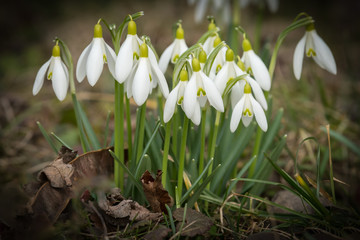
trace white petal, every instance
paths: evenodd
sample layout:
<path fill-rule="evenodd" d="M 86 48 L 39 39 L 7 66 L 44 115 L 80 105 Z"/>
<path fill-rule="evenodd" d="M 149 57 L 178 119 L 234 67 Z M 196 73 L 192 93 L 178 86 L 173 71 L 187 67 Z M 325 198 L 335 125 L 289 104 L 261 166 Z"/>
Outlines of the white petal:
<path fill-rule="evenodd" d="M 147 58 L 140 58 L 138 67 L 133 80 L 132 88 L 132 92 L 134 100 L 138 106 L 140 106 L 145 103 L 145 102 L 148 97 L 149 93 L 151 89 L 151 84 L 150 80 L 148 67 L 147 62 Z"/>
<path fill-rule="evenodd" d="M 115 71 L 116 55 L 113 49 L 104 41 L 105 50 L 106 54 L 108 67 L 110 72 L 114 78 L 116 78 Z"/>
<path fill-rule="evenodd" d="M 208 0 L 198 0 L 198 2 L 195 8 L 195 22 L 198 23 L 199 23 L 205 19 L 202 18 L 204 18 L 206 10 L 208 4 Z"/>
<path fill-rule="evenodd" d="M 197 94 L 196 83 L 196 79 L 195 74 L 193 74 L 188 83 L 184 93 L 184 112 L 190 120 L 194 112 L 194 105 L 196 101 L 197 103 L 197 97 L 196 92 Z"/>
<path fill-rule="evenodd" d="M 311 31 L 314 42 L 316 54 L 317 55 L 313 58 L 316 60 L 318 59 L 326 70 L 327 70 L 331 73 L 336 75 L 337 71 L 335 60 L 332 53 L 330 49 L 320 36 L 317 34 L 315 30 L 314 30 L 312 31 Z"/>
<path fill-rule="evenodd" d="M 261 59 L 255 54 L 253 50 L 249 50 L 248 53 L 249 58 L 252 71 L 254 75 L 256 81 L 258 82 L 262 89 L 266 90 L 264 91 L 269 91 L 271 87 L 271 81 L 268 69 L 267 68 Z"/>
<path fill-rule="evenodd" d="M 91 50 L 87 59 L 86 68 L 86 73 L 90 86 L 94 86 L 98 80 L 102 72 L 104 63 L 102 47 L 103 41 L 102 43 L 102 38 L 94 38 Z"/>
<path fill-rule="evenodd" d="M 201 110 L 198 102 L 196 102 L 193 107 L 194 107 L 194 112 L 191 118 L 191 120 L 197 127 L 200 123 L 201 119 Z"/>
<path fill-rule="evenodd" d="M 264 109 L 265 110 L 267 110 L 267 103 L 266 99 L 262 90 L 256 81 L 254 80 L 250 77 L 246 77 L 246 79 L 249 83 L 251 87 L 256 99 L 261 105 Z"/>
<path fill-rule="evenodd" d="M 216 37 L 217 36 L 211 36 L 209 37 L 205 40 L 205 41 L 203 45 L 203 48 L 207 55 L 209 55 L 212 50 L 214 47 L 213 48 L 214 41 Z"/>
<path fill-rule="evenodd" d="M 230 72 L 229 69 L 230 66 L 228 61 L 226 61 L 226 62 L 222 68 L 215 77 L 214 82 L 216 87 L 221 95 L 222 95 L 225 89 L 227 82 L 229 79 L 230 78 L 229 73 Z"/>
<path fill-rule="evenodd" d="M 54 66 L 52 80 L 52 85 L 55 93 L 58 99 L 61 101 L 65 98 L 67 93 L 69 82 L 69 81 L 67 78 L 66 73 L 64 70 L 63 66 L 62 66 L 60 57 L 56 57 L 55 59 L 54 57 Z"/>
<path fill-rule="evenodd" d="M 151 70 L 153 74 L 154 82 L 154 83 L 158 83 L 161 91 L 164 97 L 167 98 L 169 94 L 169 91 L 167 83 L 164 75 L 161 71 L 157 64 L 158 63 L 152 64 L 150 62 L 151 68 Z M 155 85 L 154 85 L 155 87 L 157 86 Z"/>
<path fill-rule="evenodd" d="M 231 98 L 231 104 L 233 110 L 235 106 L 240 100 L 243 97 L 244 93 L 244 87 L 246 82 L 243 80 L 238 82 L 232 87 L 230 98 Z"/>
<path fill-rule="evenodd" d="M 175 43 L 176 42 L 173 42 L 165 49 L 159 60 L 159 67 L 162 72 L 165 73 L 167 69 L 173 50 Z"/>
<path fill-rule="evenodd" d="M 48 69 L 50 62 L 52 58 L 49 59 L 49 60 L 42 65 L 37 74 L 35 80 L 32 92 L 34 96 L 35 95 L 40 91 L 40 90 L 44 82 L 45 77 L 47 69 Z"/>
<path fill-rule="evenodd" d="M 121 47 L 118 54 L 115 65 L 115 73 L 116 79 L 119 83 L 123 83 L 131 72 L 133 65 L 133 58 L 132 35 L 127 35 L 127 37 Z"/>
<path fill-rule="evenodd" d="M 230 130 L 231 132 L 235 132 L 241 119 L 244 105 L 245 99 L 243 96 L 238 103 L 235 106 L 233 110 L 231 119 L 230 124 Z"/>
<path fill-rule="evenodd" d="M 293 68 L 294 74 L 296 79 L 299 80 L 301 76 L 303 61 L 304 53 L 305 49 L 306 35 L 304 35 L 298 43 L 295 49 L 294 55 L 293 58 Z"/>
<path fill-rule="evenodd" d="M 211 79 L 210 79 L 202 72 L 200 72 L 200 75 L 202 79 L 204 87 L 205 92 L 210 104 L 217 110 L 221 112 L 225 111 L 224 110 L 224 106 L 222 98 L 218 90 L 214 84 Z"/>
<path fill-rule="evenodd" d="M 250 99 L 253 109 L 253 113 L 254 111 L 255 118 L 260 128 L 265 132 L 267 131 L 268 127 L 266 116 L 263 110 L 258 102 L 250 95 Z"/>
<path fill-rule="evenodd" d="M 164 122 L 167 123 L 172 117 L 174 113 L 176 105 L 177 105 L 178 94 L 180 85 L 178 84 L 170 93 L 167 99 L 166 100 L 164 108 Z"/>
<path fill-rule="evenodd" d="M 179 56 L 181 56 L 188 48 L 188 47 L 184 39 L 180 39 L 179 41 L 180 45 L 180 52 Z"/>
<path fill-rule="evenodd" d="M 76 73 L 76 77 L 78 81 L 78 82 L 82 82 L 84 79 L 86 75 L 86 65 L 89 54 L 93 44 L 93 40 L 83 51 L 80 56 L 77 63 Z"/>

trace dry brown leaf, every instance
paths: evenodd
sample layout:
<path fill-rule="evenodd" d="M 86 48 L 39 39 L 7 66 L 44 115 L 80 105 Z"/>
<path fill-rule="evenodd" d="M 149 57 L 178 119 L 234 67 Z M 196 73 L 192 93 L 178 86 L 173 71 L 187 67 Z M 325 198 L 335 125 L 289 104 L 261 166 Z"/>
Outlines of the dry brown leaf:
<path fill-rule="evenodd" d="M 145 235 L 144 238 L 144 239 L 149 240 L 160 240 L 166 238 L 171 231 L 172 230 L 168 228 L 163 225 L 158 225 L 158 227 L 153 230 Z"/>
<path fill-rule="evenodd" d="M 209 231 L 213 224 L 213 222 L 210 218 L 206 216 L 201 213 L 189 208 L 186 209 L 186 214 L 184 224 L 181 231 L 181 236 L 193 237 L 197 235 L 205 235 Z M 176 226 L 178 232 L 179 231 L 183 221 L 184 213 L 184 208 L 178 208 L 173 213 L 173 217 L 178 221 L 177 228 Z"/>
<path fill-rule="evenodd" d="M 161 181 L 162 170 L 158 170 L 157 172 L 156 179 L 153 178 L 149 171 L 145 171 L 141 178 L 141 180 L 143 187 L 145 195 L 151 207 L 154 212 L 163 212 L 167 213 L 167 211 L 165 205 L 168 205 L 170 208 L 173 204 L 173 199 L 163 187 Z"/>

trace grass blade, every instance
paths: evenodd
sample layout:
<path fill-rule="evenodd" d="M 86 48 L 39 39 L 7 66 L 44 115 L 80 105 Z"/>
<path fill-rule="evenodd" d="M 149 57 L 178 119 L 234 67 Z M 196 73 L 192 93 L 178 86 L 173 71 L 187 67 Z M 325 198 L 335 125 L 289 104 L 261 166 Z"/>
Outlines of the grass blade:
<path fill-rule="evenodd" d="M 54 151 L 57 155 L 58 154 L 58 150 L 56 146 L 55 145 L 55 144 L 46 131 L 42 125 L 38 120 L 37 122 L 36 122 L 41 132 L 45 139 Z"/>

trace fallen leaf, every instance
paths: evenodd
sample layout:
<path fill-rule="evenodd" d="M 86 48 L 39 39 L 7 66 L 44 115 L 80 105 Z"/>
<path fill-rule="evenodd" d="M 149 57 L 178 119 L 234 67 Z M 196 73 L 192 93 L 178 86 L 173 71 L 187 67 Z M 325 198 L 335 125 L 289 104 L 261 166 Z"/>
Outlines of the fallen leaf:
<path fill-rule="evenodd" d="M 163 187 L 161 181 L 162 170 L 158 170 L 157 172 L 156 179 L 153 178 L 149 171 L 145 171 L 141 178 L 141 180 L 146 198 L 150 204 L 151 207 L 154 212 L 163 212 L 167 213 L 167 211 L 165 205 L 168 205 L 170 208 L 173 204 L 173 199 Z"/>
<path fill-rule="evenodd" d="M 172 230 L 168 228 L 163 225 L 158 225 L 158 227 L 153 230 L 145 235 L 143 238 L 147 240 L 160 240 L 166 238 L 171 231 Z"/>
<path fill-rule="evenodd" d="M 209 231 L 213 224 L 213 221 L 208 217 L 199 212 L 189 208 L 186 209 L 186 214 L 184 224 L 181 231 L 181 236 L 193 237 L 197 235 L 204 235 Z M 183 222 L 184 212 L 184 208 L 177 208 L 173 213 L 173 217 L 178 221 L 177 226 L 177 231 L 179 231 Z"/>

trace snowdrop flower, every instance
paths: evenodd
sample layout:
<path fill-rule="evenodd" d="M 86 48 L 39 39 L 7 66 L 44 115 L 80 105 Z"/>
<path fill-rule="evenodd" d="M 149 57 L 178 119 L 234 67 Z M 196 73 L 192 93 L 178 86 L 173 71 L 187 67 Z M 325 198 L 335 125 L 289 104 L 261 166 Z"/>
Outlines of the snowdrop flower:
<path fill-rule="evenodd" d="M 126 80 L 139 57 L 139 46 L 143 43 L 137 35 L 137 29 L 136 24 L 132 19 L 128 24 L 128 32 L 127 36 L 125 40 L 121 46 L 118 54 L 116 60 L 115 69 L 115 73 L 116 79 L 119 83 L 123 83 Z"/>
<path fill-rule="evenodd" d="M 64 100 L 66 96 L 69 84 L 69 76 L 67 68 L 61 59 L 60 54 L 60 48 L 57 43 L 53 48 L 51 58 L 45 63 L 42 66 L 39 70 L 36 76 L 32 92 L 34 96 L 39 92 L 44 82 L 45 75 L 48 80 L 52 80 L 52 85 L 55 93 L 57 97 L 60 101 Z"/>
<path fill-rule="evenodd" d="M 223 112 L 224 108 L 223 102 L 221 96 L 216 87 L 210 78 L 205 75 L 201 70 L 200 63 L 198 59 L 194 57 L 192 60 L 193 73 L 185 90 L 184 97 L 184 111 L 189 119 L 193 119 L 194 114 L 200 114 L 200 107 L 204 107 L 208 99 L 210 104 L 218 111 Z M 196 122 L 192 121 L 197 126 L 200 122 L 200 118 L 196 118 Z"/>
<path fill-rule="evenodd" d="M 242 119 L 243 124 L 246 128 L 249 125 L 255 114 L 255 118 L 260 128 L 265 132 L 267 131 L 268 127 L 266 116 L 261 106 L 253 97 L 251 93 L 251 86 L 246 82 L 244 89 L 244 95 L 236 105 L 233 110 L 233 111 L 230 123 L 230 129 L 233 133 L 237 128 L 240 121 Z"/>
<path fill-rule="evenodd" d="M 108 63 L 109 70 L 112 75 L 115 76 L 115 63 L 116 55 L 114 51 L 104 40 L 102 34 L 102 29 L 101 24 L 97 23 L 94 28 L 94 37 L 92 41 L 84 50 L 81 54 L 78 61 L 76 71 L 76 77 L 78 82 L 82 82 L 86 75 L 91 86 L 94 86 L 98 80 L 102 72 L 104 63 Z"/>
<path fill-rule="evenodd" d="M 162 72 L 165 73 L 169 63 L 171 61 L 172 64 L 175 64 L 180 56 L 185 52 L 188 48 L 184 39 L 184 31 L 181 25 L 182 24 L 179 24 L 176 33 L 176 37 L 173 43 L 168 46 L 164 51 L 159 60 L 159 66 Z"/>
<path fill-rule="evenodd" d="M 326 70 L 335 75 L 336 75 L 337 71 L 336 64 L 333 56 L 331 51 L 327 45 L 323 40 L 317 33 L 314 27 L 314 24 L 309 24 L 307 27 L 305 35 L 304 35 L 296 46 L 293 58 L 293 66 L 294 74 L 297 80 L 299 80 L 301 76 L 304 52 L 307 57 L 312 57 L 317 64 L 322 68 Z"/>
<path fill-rule="evenodd" d="M 179 82 L 176 86 L 170 93 L 166 101 L 164 108 L 164 122 L 167 123 L 172 117 L 174 113 L 176 105 L 180 105 L 183 110 L 184 110 L 184 93 L 188 83 L 188 74 L 187 72 L 184 68 L 180 73 L 180 80 Z M 194 118 L 193 122 L 196 122 L 199 117 L 201 117 L 201 115 L 193 114 L 193 118 Z M 198 101 L 197 104 L 199 104 Z"/>
<path fill-rule="evenodd" d="M 203 45 L 203 48 L 207 55 L 214 49 L 214 42 L 217 37 L 218 37 L 217 33 L 213 33 L 215 34 L 210 35 L 205 41 Z M 208 26 L 208 31 L 210 31 L 216 28 L 216 26 L 214 22 L 214 19 L 211 19 L 211 21 Z"/>
<path fill-rule="evenodd" d="M 243 51 L 244 51 L 243 55 L 241 59 L 244 62 L 245 66 L 247 72 L 253 75 L 255 79 L 264 91 L 269 91 L 271 87 L 271 81 L 269 72 L 267 68 L 259 56 L 255 54 L 248 39 L 244 38 L 243 43 Z"/>
<path fill-rule="evenodd" d="M 227 47 L 225 46 L 223 46 L 219 52 L 217 54 L 214 60 L 210 69 L 209 77 L 212 79 L 214 79 L 223 66 L 225 62 L 225 58 Z M 218 35 L 214 42 L 214 48 L 215 48 L 222 42 L 219 36 Z M 211 52 L 210 53 L 211 55 Z"/>
<path fill-rule="evenodd" d="M 242 75 L 247 74 L 235 63 L 234 58 L 234 53 L 232 49 L 227 49 L 226 54 L 226 61 L 223 67 L 216 76 L 214 80 L 215 84 L 221 95 L 223 95 L 225 89 L 227 84 L 230 80 Z M 258 83 L 253 79 L 247 75 L 243 78 L 246 80 L 241 80 L 234 84 L 231 90 L 231 103 L 234 109 L 236 103 L 242 98 L 244 91 L 245 83 L 248 82 L 253 90 L 256 100 L 260 103 L 264 110 L 267 110 L 267 102 L 262 90 Z"/>
<path fill-rule="evenodd" d="M 152 90 L 154 88 L 159 84 L 161 91 L 165 98 L 169 97 L 168 96 L 169 92 L 166 80 L 157 63 L 155 59 L 155 61 L 150 58 L 148 52 L 149 48 L 145 42 L 140 46 L 140 56 L 139 60 L 135 65 L 130 74 L 126 84 L 127 92 L 127 96 L 129 99 L 132 95 L 137 105 L 141 105 L 144 104 Z"/>

